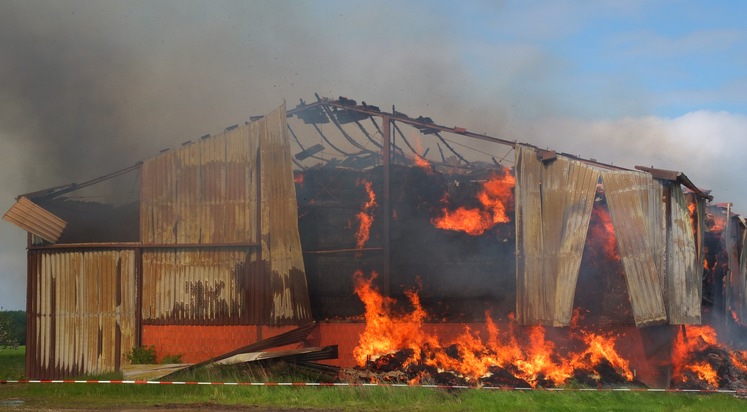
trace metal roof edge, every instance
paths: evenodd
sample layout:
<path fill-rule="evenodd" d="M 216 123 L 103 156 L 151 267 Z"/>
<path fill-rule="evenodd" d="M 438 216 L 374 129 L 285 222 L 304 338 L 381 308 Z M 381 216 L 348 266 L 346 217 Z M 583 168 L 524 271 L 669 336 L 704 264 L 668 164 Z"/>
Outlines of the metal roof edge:
<path fill-rule="evenodd" d="M 675 181 L 683 185 L 699 196 L 711 201 L 713 200 L 713 196 L 698 188 L 683 172 L 642 166 L 636 164 L 635 169 L 649 173 L 655 178 L 664 180 Z"/>

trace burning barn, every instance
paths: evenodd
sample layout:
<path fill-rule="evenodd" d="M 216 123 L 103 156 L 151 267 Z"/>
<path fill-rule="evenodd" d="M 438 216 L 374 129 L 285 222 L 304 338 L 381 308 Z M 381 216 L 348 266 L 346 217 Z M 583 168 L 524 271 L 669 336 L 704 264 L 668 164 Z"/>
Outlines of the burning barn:
<path fill-rule="evenodd" d="M 408 381 L 430 379 L 451 370 L 448 382 L 471 383 L 490 375 L 494 385 L 551 385 L 603 375 L 622 382 L 637 379 L 655 385 L 667 384 L 687 372 L 671 359 L 689 354 L 674 343 L 694 326 L 715 321 L 714 313 L 730 313 L 727 323 L 736 325 L 745 319 L 744 221 L 732 216 L 729 235 L 716 240 L 709 196 L 680 172 L 641 167 L 631 170 L 441 125 L 424 116 L 416 118 L 340 97 L 276 110 L 268 115 L 162 153 L 132 167 L 92 181 L 21 195 L 4 218 L 29 232 L 27 374 L 34 377 L 58 377 L 120 369 L 133 347 L 154 345 L 160 356 L 180 354 L 186 362 L 200 362 L 316 320 L 305 345 L 340 345 L 336 365 L 409 370 Z M 133 173 L 138 196 L 117 206 L 76 200 L 72 194 Z M 481 162 L 461 153 L 471 141 L 490 146 Z M 728 259 L 717 258 L 727 273 L 709 271 L 709 256 L 722 246 Z M 544 365 L 529 365 L 529 359 L 545 359 Z"/>

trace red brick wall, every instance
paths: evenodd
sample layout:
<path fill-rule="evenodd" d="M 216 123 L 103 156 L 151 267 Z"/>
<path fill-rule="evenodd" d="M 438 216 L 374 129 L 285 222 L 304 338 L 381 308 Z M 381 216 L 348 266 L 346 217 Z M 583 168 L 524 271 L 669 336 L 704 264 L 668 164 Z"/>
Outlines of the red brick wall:
<path fill-rule="evenodd" d="M 293 326 L 278 327 L 246 325 L 216 326 L 192 325 L 143 325 L 142 346 L 154 345 L 159 362 L 165 356 L 182 354 L 182 362 L 189 363 L 200 362 L 223 354 L 255 342 L 260 339 L 268 338 L 292 329 Z M 339 359 L 324 362 L 332 365 L 343 366 L 355 366 L 353 351 L 358 344 L 359 336 L 365 329 L 365 323 L 357 322 L 320 322 L 304 342 L 278 349 L 286 349 L 300 347 L 338 345 Z M 451 342 L 463 333 L 466 324 L 476 331 L 484 328 L 484 324 L 443 323 L 425 324 L 426 333 L 437 334 L 443 342 Z"/>
<path fill-rule="evenodd" d="M 169 355 L 182 355 L 182 361 L 186 363 L 193 363 L 203 361 L 226 353 L 255 342 L 260 339 L 268 338 L 295 328 L 291 326 L 276 327 L 272 326 L 240 325 L 213 326 L 199 325 L 143 325 L 142 336 L 142 346 L 155 346 L 158 361 Z M 300 347 L 300 345 L 285 347 Z"/>

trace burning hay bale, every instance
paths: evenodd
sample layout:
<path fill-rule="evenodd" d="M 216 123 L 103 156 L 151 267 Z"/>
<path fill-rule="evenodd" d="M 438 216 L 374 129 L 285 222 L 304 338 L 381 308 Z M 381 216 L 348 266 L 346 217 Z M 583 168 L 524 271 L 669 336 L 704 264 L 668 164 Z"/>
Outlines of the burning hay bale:
<path fill-rule="evenodd" d="M 519 336 L 515 331 L 514 323 L 509 323 L 508 331 L 501 331 L 487 313 L 484 330 L 488 338 L 481 339 L 480 332 L 465 325 L 462 334 L 446 345 L 436 336 L 425 331 L 423 326 L 427 315 L 420 305 L 417 290 L 405 292 L 414 310 L 407 312 L 395 309 L 395 301 L 380 294 L 372 285 L 375 275 L 367 279 L 360 271 L 356 276 L 356 292 L 366 307 L 366 327 L 354 352 L 359 364 L 358 369 L 346 371 L 346 379 L 364 383 L 431 384 L 449 386 L 529 387 L 554 387 L 573 382 L 594 387 L 624 384 L 637 385 L 628 363 L 615 349 L 615 338 L 572 327 L 569 335 L 563 342 L 563 350 L 556 349 L 556 337 L 548 339 L 542 326 L 526 328 L 527 336 Z"/>
<path fill-rule="evenodd" d="M 747 351 L 740 351 L 734 350 L 718 342 L 716 331 L 711 326 L 690 326 L 683 327 L 675 342 L 673 353 L 673 372 L 672 386 L 679 389 L 713 390 L 718 389 L 747 391 Z"/>

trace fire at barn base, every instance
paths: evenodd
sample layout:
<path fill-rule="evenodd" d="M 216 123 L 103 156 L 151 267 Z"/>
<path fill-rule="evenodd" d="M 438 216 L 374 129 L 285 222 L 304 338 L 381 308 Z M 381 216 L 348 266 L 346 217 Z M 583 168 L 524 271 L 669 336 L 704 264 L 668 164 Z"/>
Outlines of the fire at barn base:
<path fill-rule="evenodd" d="M 700 189 L 682 173 L 649 167 L 623 168 L 439 124 L 424 116 L 413 117 L 340 97 L 277 110 L 169 150 L 107 176 L 21 195 L 3 218 L 28 232 L 27 349 L 26 370 L 29 377 L 51 379 L 127 369 L 133 348 L 154 346 L 159 360 L 180 355 L 187 367 L 280 358 L 329 372 L 343 381 L 503 387 L 557 387 L 570 384 L 594 387 L 640 387 L 747 390 L 747 272 L 744 219 L 732 213 L 730 204 L 711 204 L 711 193 Z"/>

